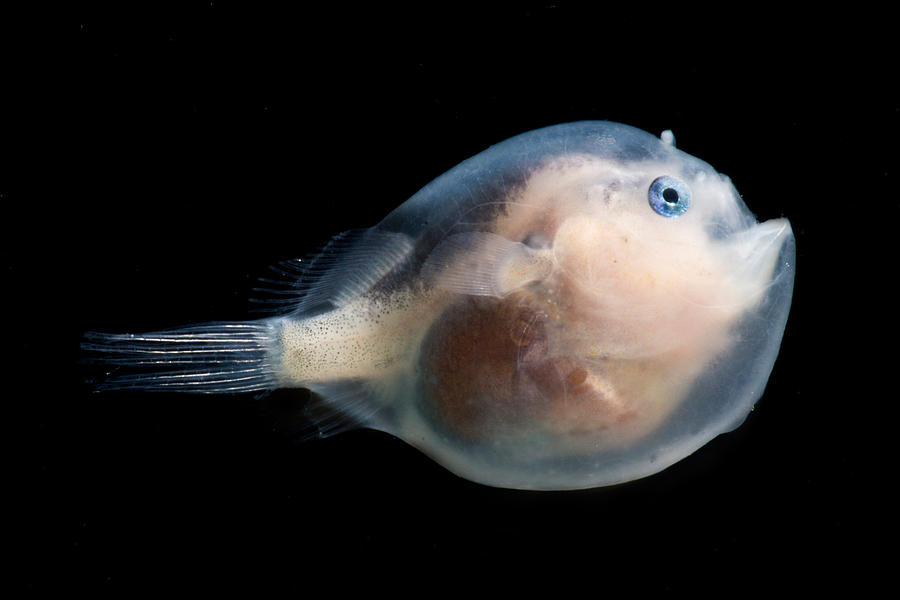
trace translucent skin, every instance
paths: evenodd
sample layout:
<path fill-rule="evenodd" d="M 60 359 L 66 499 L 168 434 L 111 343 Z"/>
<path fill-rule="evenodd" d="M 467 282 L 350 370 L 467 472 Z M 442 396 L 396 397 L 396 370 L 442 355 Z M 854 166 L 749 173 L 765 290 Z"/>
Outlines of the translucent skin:
<path fill-rule="evenodd" d="M 309 387 L 318 399 L 307 410 L 313 435 L 324 436 L 358 426 L 380 429 L 404 439 L 463 477 L 490 485 L 534 489 L 572 489 L 620 483 L 657 472 L 742 422 L 764 389 L 780 345 L 792 295 L 794 239 L 786 219 L 757 223 L 730 183 L 707 164 L 675 149 L 671 132 L 657 138 L 631 127 L 607 122 L 578 122 L 529 132 L 493 146 L 434 180 L 373 228 L 337 235 L 317 256 L 278 264 L 283 281 L 273 281 L 272 318 L 236 323 L 211 323 L 146 334 L 87 333 L 83 349 L 104 355 L 98 361 L 117 368 L 99 388 L 246 394 L 281 387 Z"/>
<path fill-rule="evenodd" d="M 490 485 L 535 489 L 571 489 L 618 483 L 659 471 L 742 421 L 762 392 L 776 356 L 790 303 L 793 274 L 793 237 L 786 219 L 757 224 L 727 179 L 702 162 L 637 129 L 606 122 L 582 122 L 530 132 L 493 147 L 439 177 L 373 229 L 407 237 L 410 248 L 386 275 L 341 306 L 312 316 L 302 312 L 280 318 L 278 343 L 274 345 L 280 385 L 309 387 L 363 425 L 381 429 L 409 441 L 461 476 Z M 691 208 L 676 219 L 654 213 L 646 197 L 651 181 L 663 175 L 679 178 L 691 189 Z"/>

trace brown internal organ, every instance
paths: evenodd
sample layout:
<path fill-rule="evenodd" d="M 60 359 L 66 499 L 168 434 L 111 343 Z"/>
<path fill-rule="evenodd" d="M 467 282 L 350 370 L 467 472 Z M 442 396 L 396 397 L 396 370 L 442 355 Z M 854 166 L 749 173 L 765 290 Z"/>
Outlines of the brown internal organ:
<path fill-rule="evenodd" d="M 424 343 L 421 361 L 427 414 L 446 430 L 465 439 L 484 441 L 495 435 L 528 434 L 537 430 L 563 434 L 594 431 L 624 416 L 592 381 L 596 379 L 585 367 L 549 347 L 546 317 L 540 311 L 532 309 L 522 296 L 514 294 L 505 300 L 466 297 L 449 310 L 432 328 Z"/>

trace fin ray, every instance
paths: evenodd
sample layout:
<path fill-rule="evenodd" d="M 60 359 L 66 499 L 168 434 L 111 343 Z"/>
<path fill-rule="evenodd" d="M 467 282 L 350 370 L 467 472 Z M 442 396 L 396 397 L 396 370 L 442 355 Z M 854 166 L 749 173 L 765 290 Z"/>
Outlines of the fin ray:
<path fill-rule="evenodd" d="M 126 389 L 153 391 L 176 391 L 206 393 L 238 393 L 273 389 L 276 384 L 271 348 L 275 338 L 272 323 L 267 321 L 234 323 L 215 323 L 143 334 L 114 334 L 91 332 L 85 334 L 82 348 L 88 352 L 88 362 L 105 370 L 105 374 L 94 386 L 99 391 Z"/>
<path fill-rule="evenodd" d="M 544 250 L 536 250 L 520 242 L 514 242 L 496 234 L 485 232 L 467 232 L 449 236 L 434 249 L 423 264 L 422 273 L 425 280 L 436 287 L 468 295 L 501 297 L 518 288 L 546 277 L 551 267 L 549 252 Z"/>
<path fill-rule="evenodd" d="M 265 285 L 254 288 L 258 296 L 251 298 L 255 311 L 282 314 L 294 314 L 309 311 L 326 304 L 339 307 L 368 290 L 405 260 L 412 250 L 412 243 L 409 237 L 401 233 L 370 228 L 358 230 L 350 230 L 337 235 L 318 252 L 307 258 L 284 261 L 271 266 L 269 270 L 282 278 L 261 277 L 259 281 Z"/>

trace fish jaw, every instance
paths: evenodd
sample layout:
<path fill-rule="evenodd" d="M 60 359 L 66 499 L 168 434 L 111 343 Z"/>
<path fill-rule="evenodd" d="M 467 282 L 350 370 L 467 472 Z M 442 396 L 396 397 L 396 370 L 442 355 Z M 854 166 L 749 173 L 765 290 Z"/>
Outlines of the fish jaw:
<path fill-rule="evenodd" d="M 734 265 L 739 265 L 731 272 L 736 285 L 741 287 L 741 296 L 753 307 L 765 297 L 767 291 L 771 286 L 788 272 L 792 274 L 794 261 L 793 242 L 794 238 L 791 226 L 786 218 L 777 218 L 757 224 L 732 236 L 728 241 L 729 253 Z"/>

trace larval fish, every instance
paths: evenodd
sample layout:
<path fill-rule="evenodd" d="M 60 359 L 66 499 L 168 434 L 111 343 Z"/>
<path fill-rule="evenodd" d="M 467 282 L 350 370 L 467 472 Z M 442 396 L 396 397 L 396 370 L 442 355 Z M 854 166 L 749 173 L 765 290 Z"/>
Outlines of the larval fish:
<path fill-rule="evenodd" d="M 315 394 L 309 421 L 318 437 L 356 427 L 371 427 L 402 438 L 462 477 L 493 486 L 529 489 L 575 489 L 615 484 L 656 473 L 688 455 L 719 434 L 737 428 L 761 396 L 779 349 L 792 297 L 795 245 L 787 219 L 757 222 L 728 179 L 706 163 L 676 149 L 671 131 L 657 136 L 613 122 L 586 121 L 543 128 L 498 143 L 435 179 L 373 227 L 338 234 L 314 256 L 276 264 L 258 305 L 271 314 L 254 321 L 204 324 L 148 334 L 86 333 L 84 347 L 98 363 L 117 369 L 97 388 L 214 393 L 257 393 L 278 388 L 307 388 Z"/>

